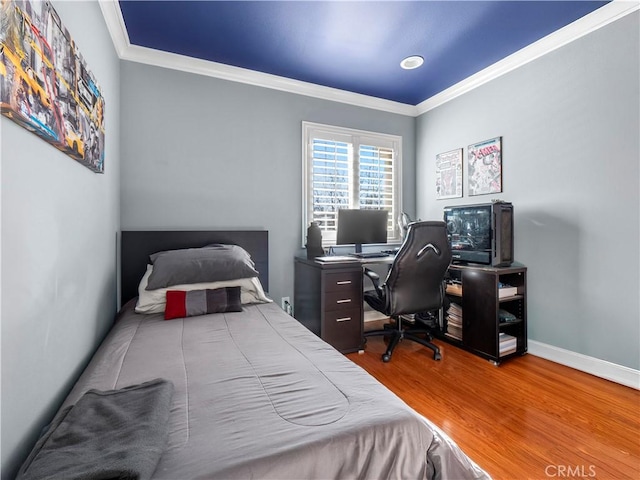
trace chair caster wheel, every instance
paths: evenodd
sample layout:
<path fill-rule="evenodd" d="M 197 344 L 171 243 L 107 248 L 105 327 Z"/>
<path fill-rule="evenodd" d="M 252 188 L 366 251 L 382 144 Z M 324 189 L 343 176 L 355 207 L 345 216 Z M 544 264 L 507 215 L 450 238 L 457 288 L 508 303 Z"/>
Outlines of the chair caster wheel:
<path fill-rule="evenodd" d="M 441 354 L 439 352 L 435 352 L 437 353 L 434 353 L 434 360 L 437 360 L 435 361 L 441 360 Z"/>
<path fill-rule="evenodd" d="M 390 361 L 391 357 L 390 355 L 385 353 L 385 354 L 382 355 L 382 361 L 386 363 L 388 363 Z"/>

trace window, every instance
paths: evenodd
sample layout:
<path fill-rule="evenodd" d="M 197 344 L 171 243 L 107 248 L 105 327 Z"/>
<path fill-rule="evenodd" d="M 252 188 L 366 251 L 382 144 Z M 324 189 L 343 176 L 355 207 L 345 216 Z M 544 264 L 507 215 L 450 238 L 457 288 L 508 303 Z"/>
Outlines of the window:
<path fill-rule="evenodd" d="M 401 241 L 401 235 L 396 224 L 396 219 L 402 210 L 400 190 L 401 168 L 401 137 L 392 135 L 368 132 L 303 122 L 303 245 L 306 241 L 306 230 L 310 222 L 317 222 L 321 228 L 324 245 L 334 245 L 336 241 L 337 210 L 341 208 L 358 208 L 385 209 L 389 211 L 388 242 Z"/>

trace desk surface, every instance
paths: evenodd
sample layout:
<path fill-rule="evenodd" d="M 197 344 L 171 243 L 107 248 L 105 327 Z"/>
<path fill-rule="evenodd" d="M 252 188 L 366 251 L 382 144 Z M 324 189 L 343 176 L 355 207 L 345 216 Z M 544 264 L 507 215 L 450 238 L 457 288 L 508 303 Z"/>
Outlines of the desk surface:
<path fill-rule="evenodd" d="M 356 265 L 377 264 L 392 264 L 395 258 L 395 255 L 385 255 L 387 256 L 362 258 L 349 256 L 335 256 L 335 260 L 328 260 L 324 261 L 316 259 L 308 259 L 305 257 L 296 257 L 296 261 L 298 261 L 321 268 L 343 268 Z M 328 257 L 319 257 L 323 259 Z"/>

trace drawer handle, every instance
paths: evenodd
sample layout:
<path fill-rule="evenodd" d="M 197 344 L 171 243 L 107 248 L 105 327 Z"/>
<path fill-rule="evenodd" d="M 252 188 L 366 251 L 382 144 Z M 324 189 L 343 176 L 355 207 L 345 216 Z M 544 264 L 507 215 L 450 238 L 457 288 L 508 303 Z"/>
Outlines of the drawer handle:
<path fill-rule="evenodd" d="M 350 280 L 347 280 L 343 281 L 338 281 L 337 280 L 336 285 L 348 285 L 352 283 L 352 281 Z"/>
<path fill-rule="evenodd" d="M 338 304 L 349 303 L 353 300 L 349 299 L 343 299 L 341 300 L 337 300 L 336 303 Z"/>
<path fill-rule="evenodd" d="M 337 317 L 336 322 L 342 322 L 351 320 L 351 317 L 343 317 L 342 318 L 338 318 Z"/>

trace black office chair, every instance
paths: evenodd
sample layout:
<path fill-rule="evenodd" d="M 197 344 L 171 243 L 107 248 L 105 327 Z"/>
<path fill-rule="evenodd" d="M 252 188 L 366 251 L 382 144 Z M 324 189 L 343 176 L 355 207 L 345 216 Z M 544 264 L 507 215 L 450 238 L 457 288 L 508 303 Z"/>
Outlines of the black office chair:
<path fill-rule="evenodd" d="M 380 335 L 389 336 L 390 340 L 386 351 L 382 356 L 382 360 L 387 363 L 399 341 L 405 339 L 419 343 L 433 350 L 435 360 L 441 360 L 439 348 L 431 342 L 431 334 L 426 325 L 421 326 L 419 318 L 427 312 L 440 311 L 445 301 L 445 291 L 444 278 L 451 261 L 451 251 L 447 236 L 446 224 L 442 221 L 422 221 L 409 224 L 405 239 L 397 254 L 384 283 L 380 286 L 380 277 L 370 269 L 365 268 L 364 274 L 372 280 L 375 290 L 364 293 L 365 300 L 371 307 L 395 320 L 395 328 L 386 324 L 384 329 L 365 332 L 365 337 Z M 414 326 L 404 329 L 402 325 L 402 315 L 416 314 Z"/>

